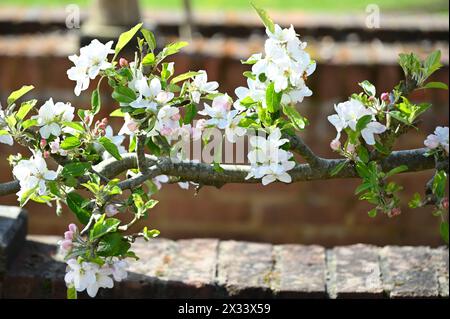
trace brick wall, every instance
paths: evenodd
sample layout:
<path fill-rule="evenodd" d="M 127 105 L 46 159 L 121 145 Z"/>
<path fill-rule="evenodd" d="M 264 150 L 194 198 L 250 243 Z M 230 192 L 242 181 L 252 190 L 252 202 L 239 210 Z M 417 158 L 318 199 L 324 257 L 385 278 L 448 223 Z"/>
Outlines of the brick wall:
<path fill-rule="evenodd" d="M 191 191 L 180 190 L 176 185 L 164 186 L 163 191 L 156 197 L 162 201 L 151 213 L 147 223 L 161 230 L 164 236 L 173 239 L 193 237 L 214 237 L 222 239 L 237 239 L 278 243 L 313 243 L 328 246 L 361 242 L 376 244 L 420 244 L 437 245 L 441 243 L 438 233 L 438 219 L 432 216 L 429 209 L 409 210 L 406 205 L 413 192 L 421 192 L 430 172 L 400 176 L 398 181 L 405 185 L 403 215 L 392 219 L 382 216 L 372 219 L 367 216 L 368 206 L 352 195 L 358 182 L 354 180 L 314 182 L 263 187 L 259 185 L 226 185 L 220 190 L 209 188 L 202 189 L 197 197 Z M 336 133 L 325 117 L 333 112 L 333 102 L 343 100 L 352 93 L 359 90 L 357 83 L 366 79 L 372 81 L 380 92 L 393 87 L 401 77 L 401 70 L 391 62 L 359 63 L 347 62 L 320 61 L 316 72 L 309 82 L 315 95 L 303 103 L 300 109 L 311 121 L 311 126 L 301 135 L 308 141 L 315 152 L 324 156 L 333 156 L 328 147 L 329 142 Z M 64 76 L 71 64 L 65 57 L 67 52 L 74 52 L 76 48 L 72 41 L 66 43 L 66 48 L 61 49 L 55 41 L 46 46 L 45 52 L 21 51 L 0 55 L 0 97 L 3 102 L 8 93 L 24 84 L 34 84 L 37 88 L 35 92 L 41 101 L 51 96 L 58 100 L 71 100 L 75 106 L 89 107 L 89 98 L 87 94 L 80 98 L 73 97 L 73 83 Z M 235 57 L 193 54 L 176 57 L 177 72 L 182 72 L 195 69 L 207 69 L 211 79 L 220 81 L 222 89 L 232 94 L 235 87 L 245 83 L 241 74 L 245 69 Z M 401 139 L 397 148 L 420 147 L 426 135 L 432 131 L 436 125 L 448 125 L 448 92 L 436 90 L 416 93 L 414 99 L 418 101 L 426 100 L 435 103 L 433 110 L 425 115 L 420 134 L 411 134 Z M 69 220 L 73 220 L 67 208 L 61 218 L 56 217 L 52 208 L 31 203 L 28 207 L 30 212 L 29 232 L 35 234 L 61 234 Z M 6 161 L 7 155 L 13 152 L 23 151 L 0 144 L 0 181 L 11 179 L 11 173 Z M 115 106 L 105 92 L 102 115 L 107 115 Z M 433 78 L 448 83 L 448 64 Z M 15 196 L 0 198 L 0 204 L 17 204 Z M 121 123 L 114 122 L 117 130 Z"/>

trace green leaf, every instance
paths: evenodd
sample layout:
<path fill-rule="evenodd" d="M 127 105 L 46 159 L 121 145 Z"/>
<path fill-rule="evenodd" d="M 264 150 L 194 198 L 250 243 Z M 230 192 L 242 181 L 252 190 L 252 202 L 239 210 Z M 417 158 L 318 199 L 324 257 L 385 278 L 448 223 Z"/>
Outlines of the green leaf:
<path fill-rule="evenodd" d="M 121 109 L 117 109 L 112 112 L 110 114 L 111 117 L 123 117 L 125 116 L 125 112 L 124 114 Z"/>
<path fill-rule="evenodd" d="M 76 130 L 80 132 L 84 132 L 85 130 L 83 126 L 80 122 L 63 122 L 62 124 L 67 127 L 69 127 Z"/>
<path fill-rule="evenodd" d="M 197 114 L 197 108 L 195 104 L 189 104 L 185 107 L 185 111 L 184 124 L 190 124 Z"/>
<path fill-rule="evenodd" d="M 22 124 L 22 128 L 25 129 L 30 128 L 28 127 L 36 126 L 38 123 L 37 119 L 27 119 L 29 120 L 25 120 Z"/>
<path fill-rule="evenodd" d="M 356 129 L 359 133 L 361 131 L 372 121 L 373 117 L 372 115 L 366 115 L 362 117 L 361 117 L 358 121 L 356 125 Z"/>
<path fill-rule="evenodd" d="M 385 155 L 389 155 L 391 152 L 390 150 L 383 145 L 381 144 L 377 141 L 376 142 L 374 146 L 376 150 L 380 153 Z"/>
<path fill-rule="evenodd" d="M 115 48 L 115 56 L 116 58 L 119 53 L 128 43 L 135 35 L 139 30 L 142 26 L 142 23 L 140 23 L 138 24 L 129 30 L 121 34 L 118 40 L 117 44 Z"/>
<path fill-rule="evenodd" d="M 334 167 L 330 173 L 331 176 L 335 176 L 336 175 L 345 167 L 348 162 L 346 161 L 344 161 L 340 163 Z"/>
<path fill-rule="evenodd" d="M 368 81 L 366 80 L 360 83 L 359 82 L 359 86 L 361 86 L 367 95 L 371 96 L 375 96 L 376 94 L 376 90 L 375 86 L 371 83 Z"/>
<path fill-rule="evenodd" d="M 282 96 L 282 92 L 276 93 L 275 91 L 274 84 L 272 81 L 268 86 L 266 90 L 266 98 L 267 108 L 269 112 L 274 113 L 278 111 L 280 107 L 280 104 Z"/>
<path fill-rule="evenodd" d="M 436 173 L 434 177 L 433 182 L 432 188 L 433 192 L 439 199 L 444 197 L 447 180 L 447 175 L 445 171 L 441 170 Z"/>
<path fill-rule="evenodd" d="M 408 166 L 404 165 L 403 165 L 396 167 L 392 169 L 387 173 L 386 174 L 386 178 L 390 177 L 397 174 L 404 172 L 408 170 Z"/>
<path fill-rule="evenodd" d="M 125 238 L 115 231 L 114 233 L 110 233 L 103 236 L 100 241 L 97 250 L 97 255 L 107 257 L 110 256 L 121 256 L 126 254 L 131 245 Z"/>
<path fill-rule="evenodd" d="M 449 244 L 449 224 L 450 223 L 442 221 L 440 225 L 440 232 L 442 239 L 446 242 L 444 243 Z"/>
<path fill-rule="evenodd" d="M 64 177 L 72 176 L 74 177 L 78 177 L 82 176 L 91 168 L 91 164 L 88 162 L 75 162 L 67 164 L 66 164 L 60 174 Z"/>
<path fill-rule="evenodd" d="M 415 193 L 413 196 L 412 200 L 408 203 L 408 206 L 411 208 L 417 208 L 422 206 L 422 201 L 421 197 L 419 193 Z"/>
<path fill-rule="evenodd" d="M 77 292 L 75 288 L 75 287 L 72 286 L 67 288 L 67 299 L 72 300 L 78 299 L 77 298 Z"/>
<path fill-rule="evenodd" d="M 97 114 L 100 110 L 101 106 L 101 100 L 98 88 L 92 92 L 91 99 L 91 105 L 92 113 L 93 115 Z"/>
<path fill-rule="evenodd" d="M 36 105 L 37 101 L 35 98 L 34 100 L 32 100 L 22 103 L 21 106 L 15 115 L 18 120 L 23 120 L 32 108 Z"/>
<path fill-rule="evenodd" d="M 110 218 L 106 219 L 105 218 L 106 215 L 102 215 L 102 216 L 94 225 L 90 233 L 90 239 L 93 240 L 97 239 L 109 233 L 111 233 L 117 231 L 117 228 L 120 224 L 120 220 L 114 218 Z"/>
<path fill-rule="evenodd" d="M 117 86 L 114 90 L 112 94 L 112 98 L 121 103 L 128 104 L 129 104 L 136 100 L 136 96 L 135 92 L 131 89 L 127 87 L 123 86 Z"/>
<path fill-rule="evenodd" d="M 154 34 L 150 31 L 146 29 L 141 29 L 141 32 L 144 37 L 144 38 L 147 43 L 150 50 L 151 51 L 153 52 L 156 48 L 156 40 Z"/>
<path fill-rule="evenodd" d="M 181 42 L 170 43 L 172 44 L 167 45 L 159 55 L 160 59 L 163 59 L 168 56 L 171 55 L 178 53 L 180 50 L 188 45 L 188 43 L 183 41 L 179 41 Z"/>
<path fill-rule="evenodd" d="M 260 17 L 262 21 L 267 28 L 271 33 L 273 33 L 275 32 L 275 28 L 274 23 L 270 17 L 268 15 L 266 11 L 258 7 L 252 2 L 251 3 L 251 4 L 254 8 Z"/>
<path fill-rule="evenodd" d="M 294 126 L 297 130 L 302 130 L 308 125 L 308 121 L 305 117 L 301 116 L 295 108 L 296 107 L 290 106 L 283 106 L 283 112 L 291 121 Z"/>
<path fill-rule="evenodd" d="M 221 167 L 219 163 L 215 162 L 214 161 L 213 166 L 214 171 L 215 171 L 219 173 L 223 173 L 224 171 L 225 170 Z"/>
<path fill-rule="evenodd" d="M 365 162 L 363 163 L 368 163 L 370 159 L 370 156 L 368 151 L 364 146 L 360 146 L 359 148 L 358 146 L 358 155 L 361 161 Z"/>
<path fill-rule="evenodd" d="M 20 89 L 13 92 L 8 96 L 7 100 L 7 104 L 8 106 L 11 105 L 17 100 L 27 93 L 33 89 L 34 89 L 34 86 L 32 85 L 28 85 L 30 86 L 22 86 Z"/>
<path fill-rule="evenodd" d="M 66 137 L 61 143 L 61 147 L 63 150 L 67 150 L 75 148 L 81 145 L 81 142 L 78 137 L 72 136 L 68 136 L 70 137 Z"/>
<path fill-rule="evenodd" d="M 369 183 L 363 183 L 357 187 L 355 191 L 355 195 L 359 194 L 370 189 L 373 186 Z"/>
<path fill-rule="evenodd" d="M 428 82 L 421 88 L 424 89 L 439 89 L 448 90 L 448 85 L 442 82 Z"/>
<path fill-rule="evenodd" d="M 149 53 L 143 58 L 142 63 L 145 66 L 153 65 L 154 64 L 156 60 L 155 61 L 155 57 L 154 53 Z"/>
<path fill-rule="evenodd" d="M 112 155 L 115 159 L 120 160 L 122 159 L 117 147 L 110 139 L 104 136 L 100 138 L 99 138 L 98 142 L 103 146 L 108 153 Z"/>
<path fill-rule="evenodd" d="M 440 62 L 441 56 L 441 52 L 438 50 L 433 52 L 424 60 L 423 66 L 425 70 L 427 78 L 433 74 L 436 71 L 442 67 L 442 65 Z"/>
<path fill-rule="evenodd" d="M 177 83 L 194 77 L 197 75 L 201 74 L 200 72 L 190 71 L 179 75 L 175 77 L 170 81 L 172 84 L 176 84 Z"/>
<path fill-rule="evenodd" d="M 375 208 L 373 209 L 368 212 L 368 216 L 372 218 L 375 218 L 377 215 L 377 209 Z"/>
<path fill-rule="evenodd" d="M 66 201 L 67 205 L 72 211 L 76 216 L 79 221 L 84 225 L 86 225 L 89 221 L 91 215 L 89 211 L 84 208 L 85 205 L 88 201 L 82 197 L 82 196 L 75 192 L 70 192 L 72 193 L 67 194 Z"/>

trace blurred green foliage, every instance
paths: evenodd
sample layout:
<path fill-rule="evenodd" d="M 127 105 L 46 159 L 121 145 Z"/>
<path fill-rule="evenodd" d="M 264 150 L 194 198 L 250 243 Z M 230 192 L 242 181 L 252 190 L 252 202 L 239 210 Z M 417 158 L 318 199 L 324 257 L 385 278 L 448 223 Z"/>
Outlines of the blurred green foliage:
<path fill-rule="evenodd" d="M 318 1 L 304 0 L 256 0 L 255 3 L 267 9 L 285 10 L 324 11 L 340 12 L 344 13 L 347 12 L 364 11 L 368 4 L 375 4 L 379 6 L 381 11 L 422 12 L 433 12 L 448 13 L 449 4 L 448 0 L 379 0 L 375 1 L 371 0 L 322 0 Z M 199 10 L 211 10 L 215 9 L 238 10 L 252 10 L 250 1 L 242 0 L 191 0 L 194 9 Z M 2 0 L 0 6 L 4 5 L 37 6 L 64 6 L 68 4 L 78 4 L 82 6 L 87 6 L 91 0 Z M 178 9 L 182 9 L 182 0 L 140 0 L 143 6 L 149 8 Z"/>

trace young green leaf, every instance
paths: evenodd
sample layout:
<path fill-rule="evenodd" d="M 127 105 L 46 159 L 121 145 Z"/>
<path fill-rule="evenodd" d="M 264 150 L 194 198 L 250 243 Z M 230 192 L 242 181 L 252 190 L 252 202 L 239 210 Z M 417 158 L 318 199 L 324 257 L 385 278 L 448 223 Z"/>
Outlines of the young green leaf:
<path fill-rule="evenodd" d="M 128 43 L 135 35 L 139 30 L 142 26 L 142 23 L 140 23 L 135 26 L 129 30 L 125 32 L 120 35 L 117 43 L 115 49 L 115 55 L 113 60 L 116 58 L 119 53 Z"/>
<path fill-rule="evenodd" d="M 67 194 L 66 202 L 68 207 L 70 208 L 80 222 L 84 225 L 86 225 L 89 221 L 91 213 L 86 209 L 84 207 L 87 202 L 87 200 L 82 197 L 82 196 L 75 192 L 70 192 L 72 193 Z"/>
<path fill-rule="evenodd" d="M 75 287 L 72 286 L 67 288 L 67 299 L 72 300 L 76 300 L 77 298 L 77 292 L 75 288 Z"/>
<path fill-rule="evenodd" d="M 334 167 L 330 173 L 331 176 L 335 176 L 336 175 L 345 167 L 348 162 L 349 161 L 344 161 L 340 163 Z"/>
<path fill-rule="evenodd" d="M 35 98 L 34 100 L 32 100 L 22 103 L 21 106 L 15 115 L 18 120 L 23 120 L 32 108 L 36 105 L 37 101 Z"/>
<path fill-rule="evenodd" d="M 301 116 L 295 108 L 295 107 L 285 105 L 287 106 L 283 106 L 283 113 L 289 118 L 291 122 L 297 130 L 302 130 L 308 125 L 308 121 L 305 117 Z"/>
<path fill-rule="evenodd" d="M 366 80 L 360 83 L 359 82 L 359 86 L 361 86 L 367 95 L 371 96 L 375 96 L 376 94 L 376 90 L 375 86 L 371 83 L 368 81 Z"/>
<path fill-rule="evenodd" d="M 273 113 L 277 112 L 280 108 L 281 98 L 282 98 L 282 94 L 281 92 L 277 93 L 275 90 L 273 81 L 268 86 L 266 90 L 266 98 L 267 108 L 269 112 Z"/>
<path fill-rule="evenodd" d="M 359 132 L 363 130 L 372 120 L 373 116 L 371 115 L 366 115 L 362 117 L 358 120 L 358 121 L 356 125 L 356 130 Z"/>
<path fill-rule="evenodd" d="M 77 147 L 81 145 L 81 142 L 78 137 L 72 136 L 68 136 L 70 137 L 66 137 L 61 143 L 61 148 L 64 150 L 69 150 Z"/>
<path fill-rule="evenodd" d="M 387 178 L 400 173 L 404 172 L 408 170 L 408 166 L 404 165 L 402 165 L 397 167 L 396 167 L 392 169 L 387 173 L 385 177 Z"/>
<path fill-rule="evenodd" d="M 191 123 L 197 114 L 197 108 L 195 104 L 189 104 L 185 107 L 185 111 L 184 124 L 188 124 Z"/>
<path fill-rule="evenodd" d="M 149 66 L 154 64 L 156 60 L 155 61 L 155 57 L 154 53 L 149 53 L 143 58 L 142 63 L 145 66 Z"/>
<path fill-rule="evenodd" d="M 201 74 L 200 72 L 190 71 L 179 75 L 175 77 L 170 81 L 172 85 L 182 81 L 192 78 L 197 75 Z"/>
<path fill-rule="evenodd" d="M 149 50 L 153 52 L 156 48 L 157 45 L 155 36 L 154 35 L 152 32 L 146 29 L 141 29 L 141 32 L 144 37 L 144 38 L 148 45 L 149 49 Z"/>
<path fill-rule="evenodd" d="M 91 163 L 87 162 L 75 162 L 67 164 L 66 164 L 60 174 L 64 177 L 72 176 L 75 177 L 79 177 L 84 175 L 91 167 Z"/>
<path fill-rule="evenodd" d="M 112 155 L 115 159 L 119 160 L 123 159 L 122 158 L 116 145 L 108 138 L 104 136 L 100 138 L 99 138 L 98 142 L 103 146 L 108 153 Z"/>
<path fill-rule="evenodd" d="M 120 220 L 113 218 L 111 218 L 105 219 L 105 215 L 102 215 L 102 216 L 94 225 L 90 233 L 90 239 L 93 240 L 97 239 L 109 233 L 115 232 L 120 224 Z"/>
<path fill-rule="evenodd" d="M 91 105 L 92 113 L 93 115 L 97 114 L 100 110 L 101 106 L 101 101 L 100 94 L 98 88 L 92 92 L 91 99 Z"/>
<path fill-rule="evenodd" d="M 442 82 L 428 82 L 421 88 L 424 89 L 439 89 L 448 90 L 448 85 Z"/>
<path fill-rule="evenodd" d="M 34 89 L 34 86 L 32 85 L 28 85 L 30 86 L 22 86 L 20 89 L 13 92 L 8 96 L 7 100 L 7 104 L 8 106 L 11 105 L 17 100 L 27 93 L 33 89 Z"/>
<path fill-rule="evenodd" d="M 264 24 L 271 33 L 274 33 L 275 31 L 275 27 L 274 23 L 265 10 L 262 9 L 258 7 L 252 2 L 251 3 L 251 4 L 256 11 L 260 17 Z"/>

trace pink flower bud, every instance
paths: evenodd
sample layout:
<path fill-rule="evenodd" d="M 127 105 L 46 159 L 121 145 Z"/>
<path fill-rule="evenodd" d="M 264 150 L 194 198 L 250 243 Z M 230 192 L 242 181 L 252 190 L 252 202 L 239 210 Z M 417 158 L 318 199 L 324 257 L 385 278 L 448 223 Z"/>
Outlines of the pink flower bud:
<path fill-rule="evenodd" d="M 352 154 L 356 152 L 355 151 L 356 149 L 354 144 L 350 143 L 347 145 L 347 152 L 352 153 Z"/>
<path fill-rule="evenodd" d="M 371 96 L 367 99 L 370 101 L 374 101 L 375 99 L 375 97 L 373 96 Z"/>
<path fill-rule="evenodd" d="M 111 217 L 117 214 L 118 212 L 119 214 L 119 211 L 115 205 L 109 204 L 105 207 L 105 212 L 108 217 Z"/>
<path fill-rule="evenodd" d="M 71 240 L 66 239 L 61 242 L 61 248 L 65 250 L 70 250 L 72 248 L 73 244 Z"/>
<path fill-rule="evenodd" d="M 71 231 L 66 231 L 64 234 L 64 238 L 68 240 L 73 240 L 73 235 L 75 234 Z"/>
<path fill-rule="evenodd" d="M 77 226 L 75 224 L 71 223 L 71 225 L 70 223 L 68 227 L 69 231 L 70 231 L 74 233 L 77 232 Z"/>
<path fill-rule="evenodd" d="M 47 140 L 44 138 L 42 138 L 40 142 L 41 149 L 42 148 L 44 148 L 47 144 Z"/>
<path fill-rule="evenodd" d="M 330 144 L 330 148 L 334 151 L 339 151 L 341 146 L 341 144 L 339 140 L 337 139 L 333 139 L 335 140 L 332 140 Z"/>
<path fill-rule="evenodd" d="M 446 197 L 444 197 L 441 202 L 441 204 L 444 209 L 448 209 L 449 207 L 449 199 Z"/>
<path fill-rule="evenodd" d="M 390 100 L 389 95 L 390 94 L 385 92 L 381 94 L 381 100 L 387 102 Z"/>
<path fill-rule="evenodd" d="M 172 131 L 172 129 L 168 127 L 163 127 L 160 131 L 161 135 L 166 136 L 167 136 L 171 135 Z"/>
<path fill-rule="evenodd" d="M 46 159 L 50 157 L 50 152 L 48 151 L 44 151 L 43 153 L 43 157 Z"/>
<path fill-rule="evenodd" d="M 397 208 L 393 208 L 388 214 L 389 217 L 394 217 L 400 215 L 402 212 L 400 208 L 396 207 Z"/>
<path fill-rule="evenodd" d="M 179 121 L 181 117 L 179 113 L 175 114 L 170 118 L 174 121 Z"/>
<path fill-rule="evenodd" d="M 129 65 L 128 61 L 124 58 L 123 57 L 119 59 L 119 63 L 120 67 L 127 67 Z"/>

